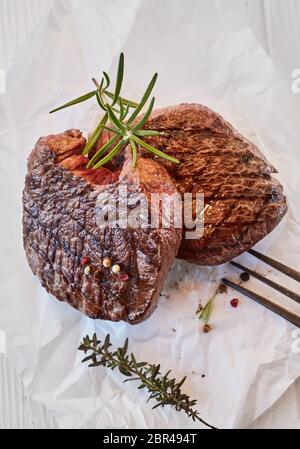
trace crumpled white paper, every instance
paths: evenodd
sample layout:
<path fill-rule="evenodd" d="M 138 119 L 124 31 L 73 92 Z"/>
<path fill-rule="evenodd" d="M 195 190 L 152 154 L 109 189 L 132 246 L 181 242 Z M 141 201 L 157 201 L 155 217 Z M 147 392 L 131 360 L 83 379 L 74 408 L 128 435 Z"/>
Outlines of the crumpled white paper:
<path fill-rule="evenodd" d="M 97 1 L 55 2 L 51 11 L 18 54 L 7 76 L 7 94 L 0 97 L 1 175 L 1 213 L 0 227 L 2 255 L 1 266 L 0 327 L 6 331 L 8 357 L 22 379 L 27 391 L 34 400 L 44 403 L 55 415 L 60 427 L 91 427 L 124 428 L 129 427 L 176 428 L 199 427 L 183 414 L 168 408 L 151 410 L 145 393 L 137 390 L 134 383 L 123 384 L 122 375 L 101 368 L 91 369 L 81 364 L 82 354 L 76 350 L 83 335 L 96 331 L 100 339 L 109 332 L 115 346 L 129 336 L 130 348 L 138 359 L 161 363 L 163 370 L 171 369 L 175 377 L 189 376 L 183 389 L 198 401 L 198 407 L 204 419 L 219 427 L 245 427 L 272 405 L 300 374 L 299 355 L 293 353 L 293 326 L 250 300 L 231 291 L 217 297 L 212 318 L 213 331 L 205 335 L 195 314 L 200 299 L 205 304 L 223 274 L 237 281 L 239 274 L 228 265 L 215 268 L 203 268 L 176 261 L 164 290 L 169 296 L 160 299 L 158 308 L 147 322 L 134 326 L 90 320 L 64 304 L 57 302 L 45 292 L 28 268 L 22 246 L 21 197 L 28 155 L 38 137 L 75 127 L 87 132 L 92 129 L 99 116 L 99 109 L 92 101 L 52 115 L 47 114 L 50 109 L 89 90 L 91 86 L 89 79 L 104 69 L 114 73 L 119 52 L 125 52 L 126 73 L 125 90 L 129 98 L 138 99 L 153 73 L 158 70 L 159 77 L 156 88 L 157 106 L 164 106 L 181 102 L 200 102 L 213 108 L 225 116 L 246 136 L 256 142 L 279 171 L 278 177 L 284 184 L 289 201 L 288 215 L 276 230 L 258 245 L 259 249 L 286 263 L 299 269 L 299 251 L 300 190 L 298 145 L 299 131 L 291 130 L 287 118 L 280 110 L 280 87 L 269 59 L 254 37 L 226 1 Z M 249 256 L 243 255 L 239 259 L 296 290 L 296 285 Z M 284 304 L 291 303 L 256 281 L 250 280 L 249 287 Z M 229 305 L 232 297 L 240 297 L 240 308 L 234 309 Z"/>

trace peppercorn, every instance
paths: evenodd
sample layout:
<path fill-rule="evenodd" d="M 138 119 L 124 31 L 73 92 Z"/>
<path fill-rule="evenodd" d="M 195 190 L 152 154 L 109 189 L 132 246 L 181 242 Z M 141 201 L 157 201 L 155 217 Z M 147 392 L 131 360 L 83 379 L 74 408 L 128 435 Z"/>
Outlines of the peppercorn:
<path fill-rule="evenodd" d="M 112 272 L 116 274 L 117 274 L 119 273 L 121 269 L 119 265 L 117 264 L 116 264 L 112 266 Z"/>
<path fill-rule="evenodd" d="M 218 293 L 226 293 L 227 291 L 227 286 L 225 284 L 221 283 L 220 284 L 218 288 Z"/>
<path fill-rule="evenodd" d="M 204 324 L 203 328 L 203 332 L 206 333 L 210 332 L 212 328 L 209 324 L 205 323 L 207 324 Z"/>
<path fill-rule="evenodd" d="M 249 281 L 250 277 L 249 273 L 248 272 L 244 272 L 240 274 L 240 277 L 243 282 L 245 282 Z"/>
<path fill-rule="evenodd" d="M 120 274 L 119 277 L 120 280 L 123 281 L 127 281 L 129 278 L 128 274 L 124 273 L 125 274 Z"/>
<path fill-rule="evenodd" d="M 237 308 L 239 303 L 239 299 L 237 298 L 233 298 L 230 302 L 230 303 L 232 307 Z"/>
<path fill-rule="evenodd" d="M 84 269 L 84 274 L 87 275 L 89 274 L 91 269 L 90 265 L 86 265 Z"/>
<path fill-rule="evenodd" d="M 109 268 L 111 266 L 112 262 L 110 258 L 106 257 L 105 259 L 104 257 L 102 264 L 103 262 L 103 265 L 105 268 Z"/>

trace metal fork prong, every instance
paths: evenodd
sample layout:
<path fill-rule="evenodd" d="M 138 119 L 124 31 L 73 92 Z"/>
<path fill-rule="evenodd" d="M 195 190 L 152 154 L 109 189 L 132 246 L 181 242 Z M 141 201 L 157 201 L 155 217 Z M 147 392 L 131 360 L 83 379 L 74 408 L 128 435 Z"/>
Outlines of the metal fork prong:
<path fill-rule="evenodd" d="M 300 316 L 293 313 L 281 306 L 273 302 L 268 299 L 261 296 L 256 293 L 245 288 L 223 277 L 222 281 L 225 285 L 229 286 L 234 289 L 247 296 L 270 310 L 300 328 Z"/>
<path fill-rule="evenodd" d="M 255 278 L 278 291 L 286 296 L 300 304 L 300 295 L 286 288 L 258 273 L 236 262 L 232 261 L 229 263 L 231 264 L 239 269 L 248 273 Z"/>
<path fill-rule="evenodd" d="M 281 263 L 275 260 L 256 251 L 252 249 L 251 249 L 247 251 L 249 253 L 255 257 L 261 260 L 267 264 L 271 266 L 277 270 L 294 279 L 299 282 L 300 282 L 300 272 Z"/>

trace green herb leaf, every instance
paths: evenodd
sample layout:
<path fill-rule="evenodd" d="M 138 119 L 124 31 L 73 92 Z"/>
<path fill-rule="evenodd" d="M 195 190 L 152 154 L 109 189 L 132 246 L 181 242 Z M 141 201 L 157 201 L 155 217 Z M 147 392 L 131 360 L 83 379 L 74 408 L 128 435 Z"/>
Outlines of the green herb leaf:
<path fill-rule="evenodd" d="M 123 80 L 124 68 L 124 55 L 125 54 L 121 53 L 119 59 L 117 77 L 116 84 L 112 106 L 116 103 L 119 98 L 120 93 L 122 85 Z"/>
<path fill-rule="evenodd" d="M 201 319 L 207 325 L 211 317 L 213 310 L 213 304 L 216 297 L 219 291 L 219 287 L 218 287 L 212 296 L 207 302 L 203 309 L 200 311 L 199 315 L 199 319 Z"/>
<path fill-rule="evenodd" d="M 128 370 L 125 369 L 121 366 L 119 366 L 119 371 L 124 375 L 129 377 L 132 376 L 132 373 Z"/>
<path fill-rule="evenodd" d="M 107 350 L 108 350 L 109 346 L 111 346 L 110 339 L 110 334 L 107 334 L 105 338 L 104 345 L 104 349 Z"/>
<path fill-rule="evenodd" d="M 123 356 L 125 356 L 128 350 L 128 345 L 129 341 L 127 337 L 124 344 L 124 345 L 122 349 L 123 349 Z"/>
<path fill-rule="evenodd" d="M 118 102 L 120 106 L 120 120 L 122 123 L 128 114 L 130 108 L 128 104 L 125 106 L 121 98 L 119 98 Z M 113 108 L 112 108 L 113 110 L 115 109 Z"/>
<path fill-rule="evenodd" d="M 153 97 L 146 112 L 143 117 L 137 124 L 137 125 L 132 128 L 132 131 L 135 132 L 144 126 L 146 122 L 150 116 L 154 106 L 155 98 L 156 97 Z"/>
<path fill-rule="evenodd" d="M 65 104 L 50 111 L 49 113 L 52 113 L 57 111 L 82 102 L 87 100 L 95 96 L 97 91 L 92 91 L 79 97 L 66 103 Z"/>
<path fill-rule="evenodd" d="M 91 159 L 88 164 L 87 167 L 88 168 L 92 167 L 100 158 L 108 149 L 116 143 L 119 137 L 118 135 L 116 136 L 114 136 L 105 144 L 97 151 Z"/>
<path fill-rule="evenodd" d="M 136 108 L 138 105 L 138 103 L 131 100 L 127 99 L 123 97 L 120 97 L 125 105 L 129 105 L 129 107 L 134 108 Z M 112 92 L 105 90 L 104 92 L 108 97 L 112 99 L 114 98 L 114 94 Z"/>
<path fill-rule="evenodd" d="M 129 140 L 132 152 L 132 167 L 135 168 L 137 159 L 137 149 L 134 141 L 132 138 L 130 139 Z"/>
<path fill-rule="evenodd" d="M 127 131 L 126 128 L 116 116 L 114 112 L 110 106 L 108 105 L 107 104 L 107 109 L 110 121 L 118 128 L 123 132 L 123 133 Z"/>
<path fill-rule="evenodd" d="M 212 314 L 213 308 L 213 301 L 211 300 L 210 299 L 202 310 L 199 316 L 200 319 L 206 324 L 208 323 Z"/>
<path fill-rule="evenodd" d="M 93 357 L 93 355 L 90 355 L 88 356 L 81 360 L 83 361 L 80 362 L 84 363 L 92 359 Z"/>
<path fill-rule="evenodd" d="M 145 137 L 150 136 L 157 136 L 161 134 L 160 132 L 153 130 L 138 130 L 133 133 L 137 136 Z"/>
<path fill-rule="evenodd" d="M 108 114 L 106 112 L 102 118 L 97 126 L 95 130 L 89 138 L 82 153 L 84 155 L 88 154 L 89 152 L 93 147 L 99 138 L 103 130 L 103 128 L 107 122 L 108 118 Z"/>
<path fill-rule="evenodd" d="M 180 161 L 178 159 L 168 155 L 165 153 L 153 147 L 147 143 L 143 141 L 137 137 L 136 136 L 132 136 L 132 139 L 137 143 L 156 155 L 169 161 L 178 164 L 180 164 Z"/>
<path fill-rule="evenodd" d="M 140 102 L 128 120 L 127 123 L 128 124 L 132 123 L 135 118 L 136 118 L 141 111 L 143 107 L 147 101 L 153 89 L 157 79 L 158 74 L 156 73 L 155 73 L 148 86 Z"/>
<path fill-rule="evenodd" d="M 177 384 L 176 383 L 176 387 L 175 390 L 179 390 L 183 384 L 186 380 L 186 376 L 184 376 L 181 381 Z"/>
<path fill-rule="evenodd" d="M 126 142 L 123 138 L 107 155 L 94 165 L 94 169 L 98 168 L 110 161 L 113 157 L 115 157 L 117 153 L 121 150 L 122 147 Z"/>
<path fill-rule="evenodd" d="M 96 98 L 99 105 L 101 109 L 103 109 L 106 113 L 107 109 L 102 97 L 102 90 L 104 82 L 104 78 L 102 78 L 101 82 L 96 94 Z"/>
<path fill-rule="evenodd" d="M 130 108 L 131 107 L 127 104 L 125 108 L 125 109 L 122 119 L 123 121 L 127 116 Z M 119 100 L 121 101 L 121 97 Z"/>
<path fill-rule="evenodd" d="M 106 81 L 106 85 L 104 87 L 103 85 L 103 90 L 107 89 L 109 87 L 110 83 L 110 79 L 108 75 L 104 70 L 103 73 L 103 74 Z"/>
<path fill-rule="evenodd" d="M 119 98 L 120 112 L 120 121 L 124 120 L 123 119 L 124 114 L 125 112 L 125 108 L 123 102 L 121 98 Z"/>
<path fill-rule="evenodd" d="M 120 136 L 124 136 L 123 135 L 122 131 L 121 133 L 119 129 L 113 128 L 107 126 L 103 126 L 103 130 L 104 129 L 114 134 L 116 134 Z"/>

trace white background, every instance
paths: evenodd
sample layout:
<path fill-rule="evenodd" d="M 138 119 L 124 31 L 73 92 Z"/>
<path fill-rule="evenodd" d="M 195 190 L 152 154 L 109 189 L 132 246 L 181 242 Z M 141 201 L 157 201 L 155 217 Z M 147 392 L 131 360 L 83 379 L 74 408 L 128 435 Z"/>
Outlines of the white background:
<path fill-rule="evenodd" d="M 300 34 L 300 0 L 223 0 L 229 3 L 233 3 L 248 25 L 272 59 L 280 74 L 286 86 L 286 95 L 294 95 L 295 113 L 300 110 L 300 95 L 291 94 L 291 74 L 293 70 L 300 67 L 300 54 L 299 50 Z M 40 22 L 52 5 L 52 0 L 0 0 L 0 68 L 5 70 L 11 65 L 16 51 Z M 43 406 L 36 404 L 24 395 L 21 384 L 7 364 L 5 356 L 0 356 L 0 428 L 22 427 L 24 428 L 55 427 L 55 421 Z M 300 428 L 300 405 L 298 405 L 300 394 L 300 380 L 292 386 L 278 402 L 252 425 L 252 427 L 289 427 Z M 293 110 L 291 116 L 294 122 Z"/>

